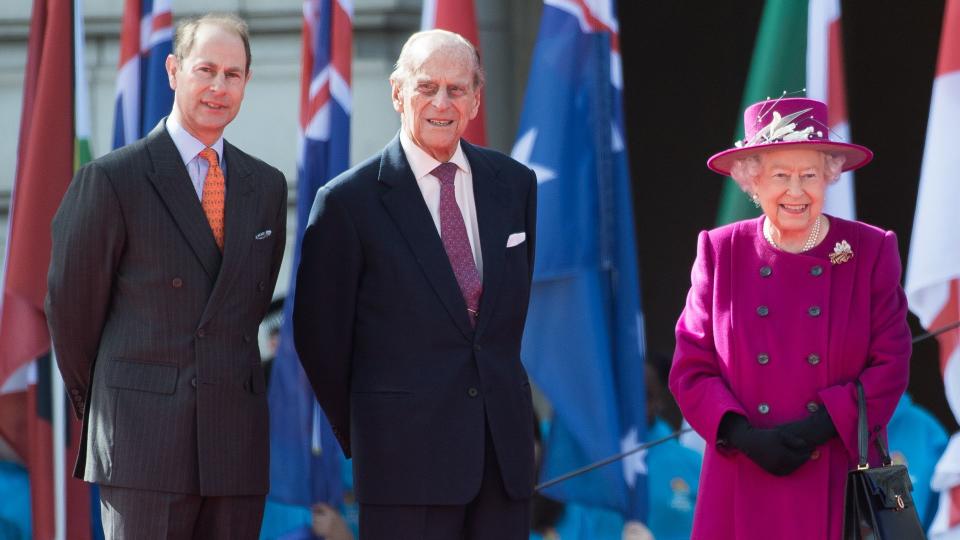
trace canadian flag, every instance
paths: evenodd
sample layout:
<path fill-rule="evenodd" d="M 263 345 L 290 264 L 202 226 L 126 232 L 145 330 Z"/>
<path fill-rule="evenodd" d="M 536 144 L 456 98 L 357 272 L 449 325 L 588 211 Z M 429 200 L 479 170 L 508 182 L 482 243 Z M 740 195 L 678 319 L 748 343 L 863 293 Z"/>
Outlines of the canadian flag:
<path fill-rule="evenodd" d="M 946 4 L 937 70 L 933 88 L 920 183 L 907 270 L 906 289 L 910 308 L 929 331 L 960 320 L 960 156 L 953 131 L 960 122 L 960 0 L 948 0 Z M 930 531 L 930 539 L 960 539 L 960 438 L 954 434 L 935 471 L 931 486 L 942 494 L 938 512 Z M 955 418 L 960 418 L 960 330 L 954 329 L 939 335 L 940 361 L 947 399 Z"/>
<path fill-rule="evenodd" d="M 459 34 L 472 43 L 479 54 L 480 45 L 474 0 L 423 0 L 421 30 L 440 29 L 447 30 Z M 477 115 L 469 124 L 462 137 L 470 143 L 486 147 L 485 114 L 481 93 L 481 105 Z"/>

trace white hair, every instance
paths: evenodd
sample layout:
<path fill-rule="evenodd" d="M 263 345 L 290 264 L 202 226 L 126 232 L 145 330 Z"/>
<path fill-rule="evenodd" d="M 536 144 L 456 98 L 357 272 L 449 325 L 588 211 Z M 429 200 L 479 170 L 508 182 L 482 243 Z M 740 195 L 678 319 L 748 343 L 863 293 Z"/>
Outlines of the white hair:
<path fill-rule="evenodd" d="M 730 171 L 730 175 L 744 192 L 751 194 L 753 190 L 753 185 L 757 182 L 762 171 L 764 152 L 759 152 L 734 161 Z M 846 160 L 845 155 L 818 150 L 823 157 L 823 171 L 827 184 L 835 183 L 839 178 L 842 172 L 842 167 Z"/>
<path fill-rule="evenodd" d="M 459 34 L 439 29 L 434 29 L 415 33 L 410 36 L 402 48 L 394 69 L 389 78 L 391 83 L 402 86 L 418 69 L 420 63 L 426 55 L 418 54 L 422 47 L 426 47 L 430 54 L 437 51 L 445 51 L 452 55 L 460 55 L 473 63 L 473 84 L 475 92 L 479 90 L 485 85 L 485 76 L 477 49 L 469 41 Z"/>

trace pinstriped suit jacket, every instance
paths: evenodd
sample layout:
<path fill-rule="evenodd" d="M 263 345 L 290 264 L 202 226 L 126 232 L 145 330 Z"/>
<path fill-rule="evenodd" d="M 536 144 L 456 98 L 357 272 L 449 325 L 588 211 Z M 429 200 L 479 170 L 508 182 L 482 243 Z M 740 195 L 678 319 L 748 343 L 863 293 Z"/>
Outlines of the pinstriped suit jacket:
<path fill-rule="evenodd" d="M 180 156 L 162 121 L 146 138 L 89 163 L 76 174 L 52 223 L 53 241 L 46 310 L 57 360 L 77 415 L 83 419 L 84 437 L 74 475 L 104 485 L 215 496 L 265 494 L 268 490 L 268 420 L 264 379 L 257 343 L 258 326 L 269 305 L 284 251 L 287 185 L 281 172 L 225 142 L 223 155 L 227 165 L 224 251 L 220 253 Z"/>

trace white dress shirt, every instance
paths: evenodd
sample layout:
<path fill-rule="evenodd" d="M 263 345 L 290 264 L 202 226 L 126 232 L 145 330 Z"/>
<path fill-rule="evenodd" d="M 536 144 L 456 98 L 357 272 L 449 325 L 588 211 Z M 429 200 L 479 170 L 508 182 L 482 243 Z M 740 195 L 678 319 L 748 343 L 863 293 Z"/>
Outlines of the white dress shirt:
<path fill-rule="evenodd" d="M 462 146 L 458 144 L 457 148 L 450 161 L 457 166 L 454 184 L 455 197 L 463 218 L 471 248 L 481 281 L 483 277 L 482 257 L 473 185 L 472 173 L 469 162 L 463 153 Z M 415 144 L 401 128 L 400 137 L 401 145 L 439 234 L 441 228 L 439 212 L 440 196 L 440 181 L 430 173 L 441 163 Z"/>
<path fill-rule="evenodd" d="M 207 147 L 187 131 L 171 115 L 166 118 L 166 128 L 180 154 L 197 194 L 198 198 L 202 200 L 203 187 L 209 167 L 207 160 L 198 154 Z M 222 136 L 215 141 L 212 147 L 217 154 L 220 168 L 226 180 L 226 164 L 223 158 L 223 150 L 224 140 Z"/>

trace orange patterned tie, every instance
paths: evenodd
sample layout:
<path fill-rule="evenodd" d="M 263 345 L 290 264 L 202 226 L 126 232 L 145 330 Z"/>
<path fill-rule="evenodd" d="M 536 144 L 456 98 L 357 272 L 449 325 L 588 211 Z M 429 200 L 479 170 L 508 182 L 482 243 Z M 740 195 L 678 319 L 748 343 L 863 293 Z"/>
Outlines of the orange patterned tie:
<path fill-rule="evenodd" d="M 203 209 L 217 244 L 222 253 L 224 242 L 224 217 L 225 195 L 225 182 L 223 173 L 219 165 L 217 153 L 211 148 L 207 147 L 198 154 L 210 164 L 204 183 L 201 201 Z"/>

